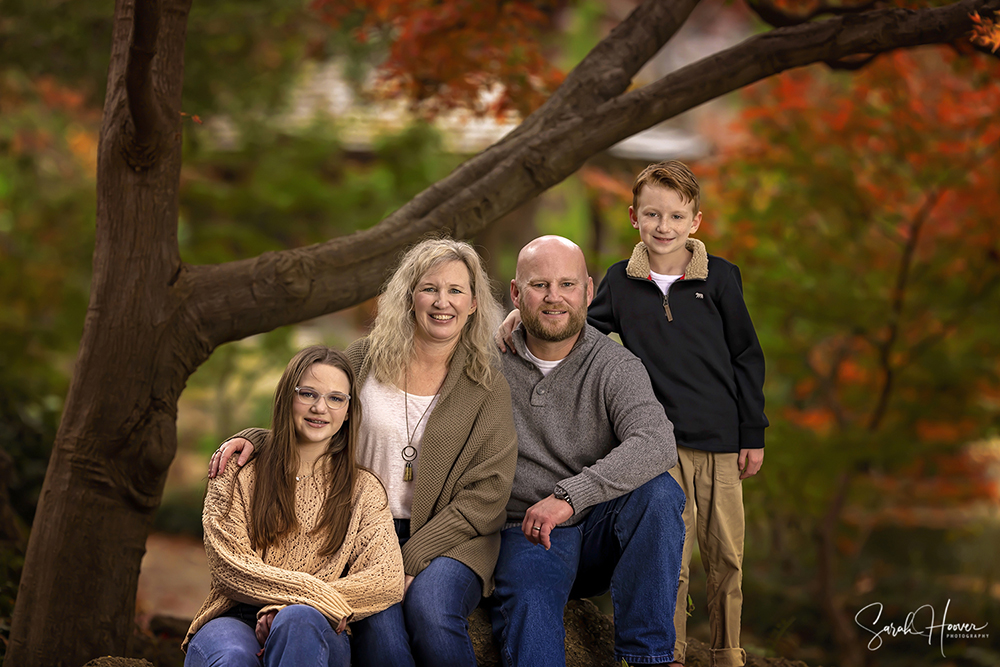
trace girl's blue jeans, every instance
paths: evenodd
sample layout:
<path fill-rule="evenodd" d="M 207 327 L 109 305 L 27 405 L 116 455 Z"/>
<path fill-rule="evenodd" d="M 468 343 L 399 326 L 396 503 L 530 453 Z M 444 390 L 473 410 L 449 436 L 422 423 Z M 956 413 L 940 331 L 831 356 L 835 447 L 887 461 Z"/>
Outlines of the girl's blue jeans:
<path fill-rule="evenodd" d="M 185 660 L 185 667 L 289 667 L 324 665 L 328 667 L 349 667 L 351 663 L 351 651 L 347 633 L 336 634 L 328 619 L 316 609 L 305 605 L 292 605 L 282 609 L 275 615 L 264 649 L 263 663 L 257 656 L 261 648 L 249 621 L 235 616 L 223 616 L 211 620 L 196 633 L 189 644 Z"/>

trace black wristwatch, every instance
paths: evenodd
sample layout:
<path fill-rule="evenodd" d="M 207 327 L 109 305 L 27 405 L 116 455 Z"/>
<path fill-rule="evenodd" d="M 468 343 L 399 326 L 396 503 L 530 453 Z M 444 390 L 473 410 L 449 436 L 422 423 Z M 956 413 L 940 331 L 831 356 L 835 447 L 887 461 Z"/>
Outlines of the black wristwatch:
<path fill-rule="evenodd" d="M 556 486 L 553 494 L 556 499 L 562 500 L 570 504 L 571 507 L 573 507 L 572 501 L 569 495 L 565 490 L 558 486 Z"/>

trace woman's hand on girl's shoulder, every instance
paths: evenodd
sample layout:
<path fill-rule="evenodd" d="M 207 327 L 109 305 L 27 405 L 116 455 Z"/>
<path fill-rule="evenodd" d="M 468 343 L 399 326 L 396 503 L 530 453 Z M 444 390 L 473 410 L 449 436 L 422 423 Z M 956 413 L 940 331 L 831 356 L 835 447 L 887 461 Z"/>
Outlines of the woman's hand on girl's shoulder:
<path fill-rule="evenodd" d="M 248 440 L 242 437 L 238 437 L 229 440 L 222 444 L 213 454 L 210 460 L 210 464 L 208 474 L 209 479 L 214 478 L 224 471 L 227 464 L 232 455 L 238 452 L 241 453 L 237 460 L 237 465 L 241 467 L 246 464 L 254 450 L 254 445 Z"/>

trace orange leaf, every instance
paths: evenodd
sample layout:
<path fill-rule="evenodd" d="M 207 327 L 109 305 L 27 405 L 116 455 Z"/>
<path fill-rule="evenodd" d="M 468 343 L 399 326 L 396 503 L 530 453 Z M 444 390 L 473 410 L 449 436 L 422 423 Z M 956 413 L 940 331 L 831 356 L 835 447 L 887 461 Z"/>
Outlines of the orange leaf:
<path fill-rule="evenodd" d="M 969 15 L 974 24 L 969 41 L 983 48 L 990 48 L 992 53 L 996 53 L 1000 45 L 1000 11 L 995 12 L 996 20 L 980 17 L 977 12 Z"/>

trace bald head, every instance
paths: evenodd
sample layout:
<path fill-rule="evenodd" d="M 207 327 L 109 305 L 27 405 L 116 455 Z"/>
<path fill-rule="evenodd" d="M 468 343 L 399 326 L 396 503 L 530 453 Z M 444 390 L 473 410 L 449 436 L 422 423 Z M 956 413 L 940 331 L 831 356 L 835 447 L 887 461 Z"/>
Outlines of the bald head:
<path fill-rule="evenodd" d="M 530 351 L 540 358 L 550 360 L 564 358 L 585 326 L 587 307 L 593 297 L 593 283 L 588 274 L 583 253 L 575 243 L 559 236 L 543 236 L 528 243 L 519 253 L 515 278 L 511 283 L 512 302 L 519 308 Z"/>
<path fill-rule="evenodd" d="M 584 282 L 588 276 L 584 254 L 577 244 L 564 237 L 553 235 L 548 235 L 534 239 L 523 247 L 518 256 L 515 280 L 521 285 L 535 272 L 544 268 L 560 277 L 574 276 Z"/>

